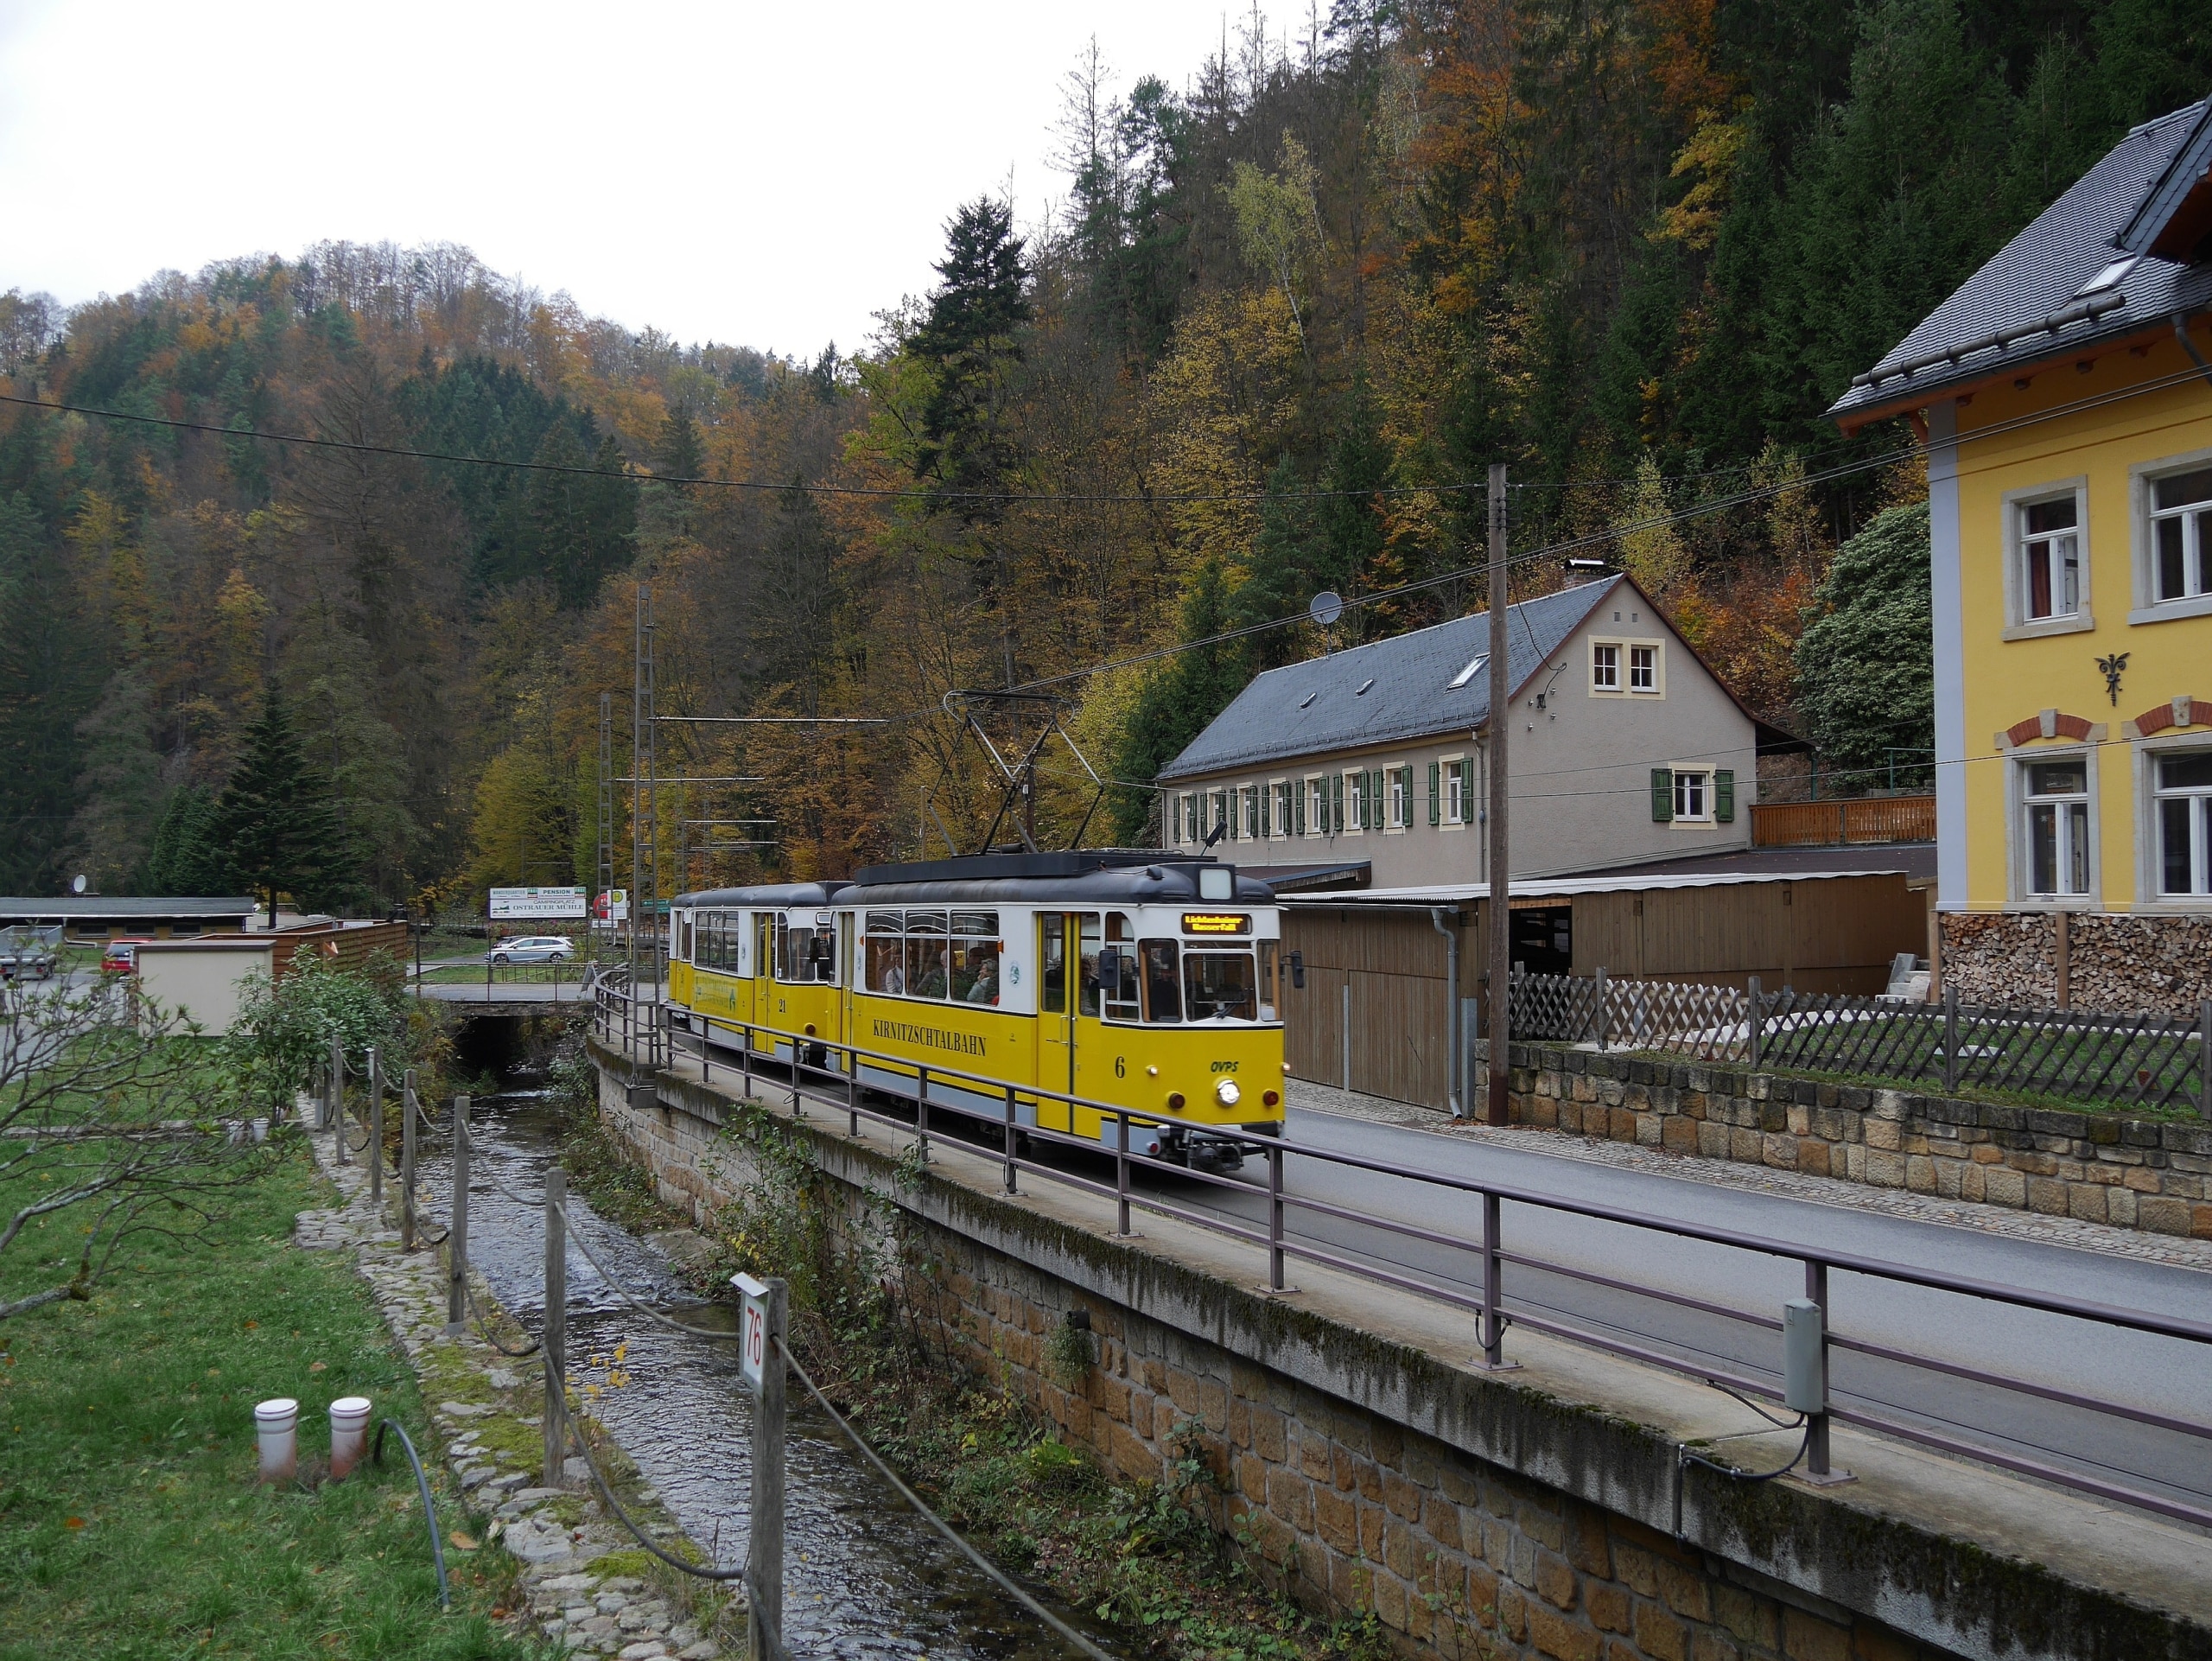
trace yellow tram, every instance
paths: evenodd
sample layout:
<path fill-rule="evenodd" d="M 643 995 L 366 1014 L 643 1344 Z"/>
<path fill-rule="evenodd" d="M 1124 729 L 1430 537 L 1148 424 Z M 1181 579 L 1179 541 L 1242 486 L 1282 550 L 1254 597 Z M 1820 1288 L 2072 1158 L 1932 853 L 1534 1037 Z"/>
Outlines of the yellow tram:
<path fill-rule="evenodd" d="M 807 1062 L 842 1069 L 841 1044 L 861 1050 L 861 1081 L 910 1094 L 920 1070 L 931 1069 L 930 1105 L 1001 1121 L 1011 1085 L 1019 1123 L 1110 1143 L 1116 1121 L 1096 1110 L 1039 1098 L 1040 1089 L 1161 1117 L 1166 1124 L 1131 1128 L 1132 1149 L 1227 1167 L 1239 1162 L 1238 1136 L 1280 1134 L 1285 1111 L 1280 915 L 1269 888 L 1212 860 L 1121 850 L 978 856 L 861 869 L 855 881 L 762 886 L 679 894 L 671 905 L 671 1021 L 718 1049 L 736 1050 L 751 1028 L 755 1052 L 791 1060 L 793 1041 L 823 1046 Z M 977 1075 L 994 1088 L 939 1078 L 942 1071 Z"/>

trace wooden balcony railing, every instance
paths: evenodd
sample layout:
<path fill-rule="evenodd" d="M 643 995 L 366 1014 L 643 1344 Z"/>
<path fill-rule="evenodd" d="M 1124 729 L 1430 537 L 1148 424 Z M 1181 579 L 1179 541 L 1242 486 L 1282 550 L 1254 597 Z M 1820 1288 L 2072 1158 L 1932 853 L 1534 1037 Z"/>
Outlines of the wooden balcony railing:
<path fill-rule="evenodd" d="M 1757 805 L 1751 806 L 1752 844 L 1758 847 L 1826 846 L 1935 840 L 1936 833 L 1936 799 L 1932 794 Z"/>

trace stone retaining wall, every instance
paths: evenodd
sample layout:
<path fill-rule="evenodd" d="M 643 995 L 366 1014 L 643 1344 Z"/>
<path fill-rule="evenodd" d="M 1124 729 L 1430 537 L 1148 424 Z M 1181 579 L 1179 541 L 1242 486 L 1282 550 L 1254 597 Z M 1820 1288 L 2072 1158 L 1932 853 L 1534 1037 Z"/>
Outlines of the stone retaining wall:
<path fill-rule="evenodd" d="M 2212 915 L 2159 915 L 2079 912 L 2068 914 L 2063 952 L 2067 1005 L 2074 1009 L 2153 1013 L 2194 1020 L 2203 1000 L 2212 999 Z M 2049 1009 L 2060 1004 L 2061 939 L 2057 913 L 1948 913 L 1939 915 L 1944 981 L 1966 1002 Z"/>
<path fill-rule="evenodd" d="M 1965 1544 L 1787 1484 L 1745 1485 L 1681 1463 L 1665 1436 L 1618 1416 L 1442 1363 L 1427 1351 L 1357 1331 L 1313 1312 L 931 1174 L 903 1173 L 887 1149 L 779 1113 L 778 1123 L 808 1138 L 834 1189 L 890 1197 L 938 1268 L 912 1292 L 938 1314 L 968 1365 L 1017 1393 L 1120 1477 L 1154 1480 L 1188 1448 L 1215 1473 L 1211 1520 L 1268 1581 L 1322 1613 L 1374 1613 L 1401 1653 L 1459 1658 L 1552 1657 L 1565 1661 L 1895 1661 L 1954 1655 L 2212 1657 L 2212 1637 Z M 651 1167 L 664 1199 L 704 1214 L 732 1195 L 747 1169 L 742 1139 L 722 1132 L 737 1104 L 686 1079 L 661 1074 L 649 1101 L 630 1092 L 610 1052 L 602 1055 L 601 1117 Z M 1088 1314 L 1095 1359 L 1078 1379 L 1055 1371 L 1053 1340 L 1071 1310 Z"/>
<path fill-rule="evenodd" d="M 1742 1163 L 1756 1164 L 2172 1235 L 2212 1238 L 2212 1125 L 2018 1108 L 1584 1050 L 1515 1044 L 1510 1052 L 1510 1112 L 1515 1122 Z M 1487 1044 L 1478 1042 L 1478 1099 L 1487 1078 Z"/>

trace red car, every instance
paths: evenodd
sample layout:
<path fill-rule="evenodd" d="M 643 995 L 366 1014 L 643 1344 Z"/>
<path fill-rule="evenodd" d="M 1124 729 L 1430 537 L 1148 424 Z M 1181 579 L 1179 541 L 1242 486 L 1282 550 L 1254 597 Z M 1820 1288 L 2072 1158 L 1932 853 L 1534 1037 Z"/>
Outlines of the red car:
<path fill-rule="evenodd" d="M 107 942 L 100 964 L 104 973 L 130 974 L 137 972 L 137 948 L 142 945 L 152 943 L 149 937 L 115 938 Z"/>

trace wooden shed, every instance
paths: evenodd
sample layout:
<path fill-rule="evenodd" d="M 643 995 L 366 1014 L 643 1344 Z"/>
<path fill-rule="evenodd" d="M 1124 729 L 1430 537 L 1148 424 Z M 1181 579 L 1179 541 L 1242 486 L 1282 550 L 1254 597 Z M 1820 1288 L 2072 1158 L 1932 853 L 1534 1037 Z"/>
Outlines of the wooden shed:
<path fill-rule="evenodd" d="M 1927 950 L 1926 903 L 1902 872 L 1583 876 L 1534 883 L 1510 895 L 1514 962 L 1531 973 L 1662 979 L 1741 987 L 1754 975 L 1767 987 L 1866 994 L 1882 991 L 1897 954 Z M 1450 945 L 1458 942 L 1458 990 L 1471 1019 L 1487 983 L 1487 885 L 1470 884 L 1282 897 L 1284 950 L 1300 954 L 1306 985 L 1286 992 L 1287 1059 L 1294 1075 L 1395 1100 L 1447 1108 Z"/>

